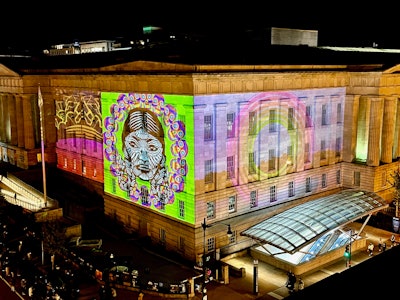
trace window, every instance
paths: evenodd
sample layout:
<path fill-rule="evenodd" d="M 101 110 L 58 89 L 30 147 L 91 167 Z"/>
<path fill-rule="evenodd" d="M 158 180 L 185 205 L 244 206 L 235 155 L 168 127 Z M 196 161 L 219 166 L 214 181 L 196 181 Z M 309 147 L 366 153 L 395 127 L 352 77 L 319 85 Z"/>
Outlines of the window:
<path fill-rule="evenodd" d="M 293 159 L 294 159 L 293 156 L 293 146 L 291 145 L 290 144 L 287 148 L 287 165 L 292 165 L 294 164 Z"/>
<path fill-rule="evenodd" d="M 235 128 L 234 123 L 235 117 L 235 113 L 228 113 L 227 116 L 227 138 L 231 138 L 235 137 Z"/>
<path fill-rule="evenodd" d="M 142 186 L 141 189 L 141 200 L 143 205 L 150 205 L 150 203 L 148 197 L 148 190 L 146 186 Z"/>
<path fill-rule="evenodd" d="M 322 174 L 321 183 L 322 188 L 326 188 L 327 186 L 327 176 L 326 174 Z"/>
<path fill-rule="evenodd" d="M 165 230 L 161 228 L 159 233 L 160 243 L 163 245 L 167 244 L 166 243 L 166 232 Z"/>
<path fill-rule="evenodd" d="M 205 163 L 205 183 L 213 183 L 213 161 L 212 159 L 210 160 L 206 160 Z"/>
<path fill-rule="evenodd" d="M 361 175 L 359 171 L 355 171 L 354 174 L 354 186 L 360 186 L 360 177 Z"/>
<path fill-rule="evenodd" d="M 249 174 L 254 174 L 256 173 L 255 156 L 255 152 L 251 152 L 250 154 L 249 152 Z"/>
<path fill-rule="evenodd" d="M 257 123 L 256 112 L 250 112 L 249 115 L 249 135 L 256 135 L 257 131 Z"/>
<path fill-rule="evenodd" d="M 180 200 L 179 203 L 179 217 L 184 218 L 185 216 L 185 208 L 184 203 L 185 205 L 184 201 Z"/>
<path fill-rule="evenodd" d="M 215 238 L 213 237 L 209 238 L 207 240 L 207 252 L 209 252 L 214 251 L 215 247 Z"/>
<path fill-rule="evenodd" d="M 181 253 L 185 252 L 185 241 L 184 237 L 179 237 L 179 244 L 178 246 L 179 250 Z"/>
<path fill-rule="evenodd" d="M 295 124 L 294 116 L 294 108 L 289 108 L 288 111 L 288 130 L 293 130 L 294 128 L 294 122 Z"/>
<path fill-rule="evenodd" d="M 341 172 L 342 171 L 338 170 L 336 172 L 336 183 L 339 184 L 341 183 Z"/>
<path fill-rule="evenodd" d="M 382 187 L 385 187 L 387 183 L 386 172 L 387 171 L 383 171 L 382 174 Z"/>
<path fill-rule="evenodd" d="M 321 148 L 320 159 L 322 160 L 326 160 L 327 156 L 326 149 L 326 142 L 327 141 L 323 140 L 321 142 Z"/>
<path fill-rule="evenodd" d="M 277 201 L 276 186 L 271 186 L 270 189 L 270 202 L 274 202 Z"/>
<path fill-rule="evenodd" d="M 268 169 L 269 170 L 275 170 L 276 158 L 275 153 L 275 149 L 270 149 L 269 152 Z"/>
<path fill-rule="evenodd" d="M 269 132 L 276 132 L 277 130 L 277 121 L 276 110 L 272 109 L 269 112 Z"/>
<path fill-rule="evenodd" d="M 294 181 L 290 181 L 288 184 L 288 197 L 294 197 L 295 195 L 294 185 Z"/>
<path fill-rule="evenodd" d="M 312 127 L 312 117 L 311 106 L 306 106 L 306 114 L 305 127 Z"/>
<path fill-rule="evenodd" d="M 234 156 L 228 156 L 227 159 L 227 179 L 230 179 L 235 178 L 235 167 Z"/>
<path fill-rule="evenodd" d="M 306 193 L 312 192 L 311 191 L 311 177 L 307 177 L 306 180 Z"/>
<path fill-rule="evenodd" d="M 325 104 L 323 105 L 322 106 L 322 113 L 321 111 L 322 115 L 322 124 L 320 125 L 326 125 L 330 124 L 328 122 L 328 114 L 327 105 Z"/>
<path fill-rule="evenodd" d="M 228 209 L 229 213 L 237 212 L 236 211 L 236 195 L 232 196 L 230 196 L 228 200 Z"/>
<path fill-rule="evenodd" d="M 250 208 L 253 208 L 258 206 L 257 193 L 257 191 L 251 191 L 250 194 Z"/>
<path fill-rule="evenodd" d="M 213 139 L 213 133 L 212 131 L 213 127 L 212 120 L 212 116 L 210 115 L 206 115 L 208 116 L 204 116 L 204 139 L 205 141 L 209 141 Z"/>
<path fill-rule="evenodd" d="M 340 157 L 341 151 L 341 138 L 339 137 L 337 138 L 336 139 L 335 152 L 335 156 L 338 157 Z"/>
<path fill-rule="evenodd" d="M 309 163 L 310 161 L 310 144 L 308 143 L 305 144 L 304 157 L 304 161 L 305 163 Z"/>
<path fill-rule="evenodd" d="M 237 233 L 235 229 L 234 231 L 233 229 L 232 234 L 229 238 L 229 244 L 233 244 L 237 242 L 236 241 Z"/>
<path fill-rule="evenodd" d="M 337 124 L 341 124 L 342 122 L 342 105 L 343 104 L 339 103 L 337 105 Z"/>
<path fill-rule="evenodd" d="M 210 219 L 215 218 L 215 202 L 207 202 L 207 219 Z"/>

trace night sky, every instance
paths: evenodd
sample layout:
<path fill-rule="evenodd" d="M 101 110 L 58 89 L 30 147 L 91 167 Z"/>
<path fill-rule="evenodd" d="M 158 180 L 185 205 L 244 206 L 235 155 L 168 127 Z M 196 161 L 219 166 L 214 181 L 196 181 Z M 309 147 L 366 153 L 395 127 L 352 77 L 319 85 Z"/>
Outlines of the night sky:
<path fill-rule="evenodd" d="M 47 48 L 53 44 L 71 42 L 75 39 L 82 41 L 98 39 L 111 39 L 124 36 L 132 37 L 144 26 L 153 25 L 177 31 L 213 34 L 233 34 L 238 30 L 250 28 L 260 28 L 277 27 L 318 30 L 318 45 L 328 45 L 371 46 L 375 42 L 381 48 L 400 48 L 400 23 L 395 15 L 395 9 L 372 6 L 366 7 L 365 2 L 351 8 L 338 2 L 321 2 L 320 7 L 299 1 L 293 4 L 286 1 L 264 2 L 247 0 L 241 3 L 213 1 L 183 2 L 179 5 L 172 1 L 166 1 L 159 3 L 148 1 L 144 2 L 115 0 L 110 2 L 96 1 L 87 1 L 65 2 L 55 1 L 45 5 L 43 1 L 9 2 L 0 19 L 0 49 L 16 46 Z"/>

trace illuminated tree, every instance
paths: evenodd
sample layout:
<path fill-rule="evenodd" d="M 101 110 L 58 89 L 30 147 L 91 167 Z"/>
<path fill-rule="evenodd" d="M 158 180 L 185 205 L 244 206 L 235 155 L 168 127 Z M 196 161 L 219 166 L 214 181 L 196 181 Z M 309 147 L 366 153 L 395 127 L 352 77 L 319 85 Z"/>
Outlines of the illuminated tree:
<path fill-rule="evenodd" d="M 394 189 L 393 194 L 394 192 L 393 203 L 394 204 L 396 209 L 395 214 L 395 218 L 399 217 L 398 210 L 399 212 L 400 200 L 400 168 L 395 171 L 394 172 L 391 176 L 393 180 L 391 183 Z"/>

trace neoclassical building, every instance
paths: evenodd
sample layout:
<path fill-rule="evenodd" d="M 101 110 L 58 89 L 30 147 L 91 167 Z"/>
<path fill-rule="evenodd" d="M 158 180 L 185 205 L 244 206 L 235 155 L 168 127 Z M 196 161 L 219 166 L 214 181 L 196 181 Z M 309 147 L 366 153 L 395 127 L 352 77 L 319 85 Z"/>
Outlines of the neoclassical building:
<path fill-rule="evenodd" d="M 400 78 L 396 58 L 380 55 L 364 57 L 363 63 L 349 64 L 349 56 L 331 58 L 329 53 L 320 54 L 318 63 L 312 64 L 312 55 L 303 63 L 281 64 L 268 63 L 250 64 L 202 64 L 172 61 L 135 59 L 86 61 L 80 58 L 43 58 L 38 62 L 28 58 L 0 58 L 0 148 L 1 160 L 25 169 L 35 167 L 41 163 L 41 144 L 43 135 L 45 162 L 74 177 L 76 181 L 97 191 L 104 200 L 104 213 L 119 222 L 128 232 L 138 232 L 166 250 L 177 252 L 188 259 L 198 262 L 204 252 L 216 252 L 223 256 L 251 247 L 253 242 L 239 233 L 268 217 L 299 203 L 335 193 L 343 189 L 355 188 L 373 192 L 392 202 L 391 174 L 399 168 L 400 145 Z M 39 89 L 43 100 L 41 123 L 38 103 Z M 227 224 L 234 233 L 226 236 Z"/>

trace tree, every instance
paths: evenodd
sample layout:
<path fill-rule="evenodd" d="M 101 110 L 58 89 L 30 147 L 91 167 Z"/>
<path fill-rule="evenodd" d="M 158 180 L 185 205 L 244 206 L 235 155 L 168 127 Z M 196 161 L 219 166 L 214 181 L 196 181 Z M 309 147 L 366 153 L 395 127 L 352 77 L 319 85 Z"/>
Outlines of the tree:
<path fill-rule="evenodd" d="M 391 173 L 391 176 L 393 180 L 393 182 L 391 182 L 392 187 L 394 188 L 394 192 L 393 203 L 394 204 L 396 209 L 395 213 L 395 217 L 398 218 L 399 216 L 399 212 L 398 214 L 400 202 L 400 168 L 396 169 L 392 175 Z"/>
<path fill-rule="evenodd" d="M 62 255 L 65 248 L 66 238 L 66 229 L 60 221 L 56 220 L 52 221 L 42 222 L 42 236 L 44 252 L 53 255 L 53 254 Z"/>

